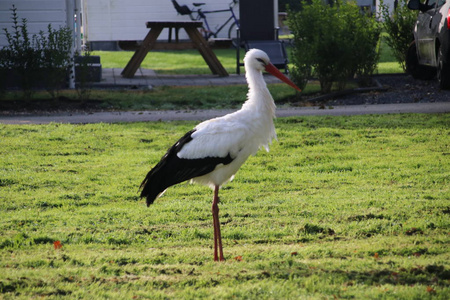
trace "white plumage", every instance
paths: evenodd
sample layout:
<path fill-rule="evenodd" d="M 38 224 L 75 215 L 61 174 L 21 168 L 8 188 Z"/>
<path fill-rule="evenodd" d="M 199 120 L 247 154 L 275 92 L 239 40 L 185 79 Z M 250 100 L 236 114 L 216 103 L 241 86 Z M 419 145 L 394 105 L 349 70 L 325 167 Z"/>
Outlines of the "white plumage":
<path fill-rule="evenodd" d="M 268 152 L 271 141 L 277 138 L 273 121 L 275 117 L 275 104 L 263 78 L 262 71 L 266 70 L 300 91 L 293 83 L 272 65 L 266 53 L 257 49 L 251 49 L 245 56 L 244 61 L 249 89 L 247 100 L 239 111 L 200 123 L 172 146 L 157 165 L 149 172 L 141 185 L 142 190 L 141 197 L 147 197 L 147 205 L 151 204 L 164 190 L 173 185 L 190 179 L 195 182 L 207 185 L 214 189 L 213 209 L 215 251 L 214 260 L 223 260 L 222 246 L 218 216 L 218 189 L 225 183 L 232 179 L 240 167 L 250 155 L 255 155 L 259 148 L 264 147 Z"/>

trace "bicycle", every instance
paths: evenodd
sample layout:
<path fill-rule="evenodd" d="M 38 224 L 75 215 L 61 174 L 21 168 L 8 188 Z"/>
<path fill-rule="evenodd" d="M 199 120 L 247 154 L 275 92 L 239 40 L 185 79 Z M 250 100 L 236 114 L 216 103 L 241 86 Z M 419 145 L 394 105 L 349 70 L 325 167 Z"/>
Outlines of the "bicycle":
<path fill-rule="evenodd" d="M 234 6 L 240 1 L 234 0 L 229 4 L 229 8 L 225 9 L 205 11 L 203 11 L 201 7 L 207 3 L 192 3 L 196 9 L 192 10 L 186 5 L 179 5 L 176 0 L 171 0 L 175 8 L 180 15 L 189 15 L 192 21 L 203 21 L 204 25 L 201 30 L 205 39 L 208 40 L 211 38 L 216 38 L 220 31 L 232 20 L 233 20 L 228 30 L 228 38 L 235 42 L 237 39 L 237 29 L 239 29 L 239 21 L 236 16 L 233 10 Z M 215 31 L 211 30 L 210 26 L 207 20 L 206 14 L 216 13 L 220 13 L 222 12 L 230 12 L 231 16 Z M 194 16 L 194 12 L 196 15 Z"/>

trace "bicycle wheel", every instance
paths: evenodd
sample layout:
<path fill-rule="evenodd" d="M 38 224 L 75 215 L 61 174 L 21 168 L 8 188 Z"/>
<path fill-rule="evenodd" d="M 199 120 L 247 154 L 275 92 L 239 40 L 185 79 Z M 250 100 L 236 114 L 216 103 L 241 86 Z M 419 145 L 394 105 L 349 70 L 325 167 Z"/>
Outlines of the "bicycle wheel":
<path fill-rule="evenodd" d="M 236 23 L 233 22 L 229 28 L 228 33 L 228 38 L 232 40 L 233 47 L 235 47 L 235 49 L 238 45 L 237 44 L 237 28 Z"/>

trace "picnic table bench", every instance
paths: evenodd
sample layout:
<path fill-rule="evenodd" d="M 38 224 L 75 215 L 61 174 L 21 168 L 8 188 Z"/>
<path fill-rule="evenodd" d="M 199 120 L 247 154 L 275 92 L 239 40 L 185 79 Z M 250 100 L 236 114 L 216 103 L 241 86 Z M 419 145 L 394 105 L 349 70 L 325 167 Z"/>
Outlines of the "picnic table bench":
<path fill-rule="evenodd" d="M 190 21 L 182 21 L 184 22 L 174 21 L 160 22 L 154 21 L 156 22 L 146 22 L 146 27 L 151 29 L 144 39 L 142 43 L 138 48 L 124 69 L 121 74 L 124 77 L 129 78 L 133 77 L 148 53 L 150 51 L 154 48 L 158 37 L 164 28 L 169 28 L 169 42 L 172 42 L 172 29 L 175 29 L 176 37 L 175 42 L 178 43 L 178 33 L 180 28 L 184 28 L 190 39 L 193 43 L 195 47 L 200 53 L 214 75 L 227 76 L 229 75 L 197 28 L 202 27 L 202 22 Z"/>

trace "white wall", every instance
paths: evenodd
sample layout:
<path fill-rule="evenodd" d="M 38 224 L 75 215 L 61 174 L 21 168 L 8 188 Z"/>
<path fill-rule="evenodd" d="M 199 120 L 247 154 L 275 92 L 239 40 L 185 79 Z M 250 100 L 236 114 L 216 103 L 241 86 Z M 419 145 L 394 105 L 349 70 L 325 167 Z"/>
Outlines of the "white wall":
<path fill-rule="evenodd" d="M 85 31 L 86 37 L 90 42 L 97 41 L 143 40 L 148 31 L 145 24 L 148 21 L 186 21 L 190 20 L 189 16 L 184 16 L 178 15 L 170 0 L 84 0 L 83 6 L 85 19 Z M 201 9 L 206 10 L 227 9 L 231 0 L 207 0 L 203 1 L 187 0 L 178 0 L 179 5 L 188 5 L 188 7 L 193 8 L 192 2 L 205 2 L 206 4 Z M 227 12 L 211 14 L 207 16 L 209 24 L 213 28 L 223 23 L 231 14 Z M 220 37 L 227 37 L 229 25 L 222 30 Z M 169 33 L 165 29 L 158 39 L 167 39 Z M 180 38 L 187 39 L 184 30 L 180 30 Z M 239 8 L 237 4 L 233 11 L 238 14 Z"/>
<path fill-rule="evenodd" d="M 7 45 L 6 37 L 3 28 L 7 28 L 10 33 L 12 33 L 13 27 L 11 10 L 13 3 L 17 9 L 19 21 L 21 25 L 23 17 L 27 19 L 28 23 L 27 27 L 30 35 L 37 34 L 42 30 L 46 33 L 49 22 L 55 30 L 62 26 L 68 26 L 68 16 L 66 7 L 68 2 L 69 1 L 75 2 L 76 0 L 0 0 L 0 47 Z"/>

